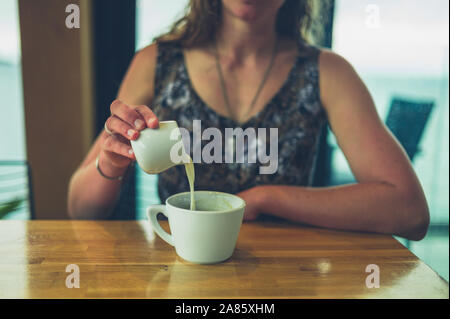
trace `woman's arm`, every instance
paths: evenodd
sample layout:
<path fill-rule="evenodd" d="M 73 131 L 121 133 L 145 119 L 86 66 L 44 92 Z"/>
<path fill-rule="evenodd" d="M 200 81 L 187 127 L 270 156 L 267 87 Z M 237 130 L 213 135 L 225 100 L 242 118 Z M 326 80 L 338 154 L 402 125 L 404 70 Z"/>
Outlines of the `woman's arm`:
<path fill-rule="evenodd" d="M 251 203 L 248 218 L 253 219 L 258 212 L 262 212 L 317 226 L 346 230 L 363 231 L 392 234 L 418 241 L 425 236 L 429 223 L 429 211 L 423 191 L 405 152 L 379 118 L 373 101 L 367 89 L 350 64 L 341 57 L 331 52 L 323 51 L 320 58 L 320 76 L 321 98 L 328 116 L 329 123 L 358 183 L 350 185 L 321 188 L 313 188 L 282 186 L 266 186 L 256 187 L 240 194 Z"/>
<path fill-rule="evenodd" d="M 126 147 L 127 140 L 119 135 L 112 137 L 103 130 L 98 137 L 84 160 L 72 176 L 69 184 L 68 203 L 69 217 L 80 219 L 98 219 L 107 218 L 113 210 L 120 193 L 121 181 L 107 179 L 101 176 L 95 166 L 95 160 L 99 154 L 99 162 L 102 172 L 108 176 L 123 176 L 134 156 L 120 156 L 121 152 L 128 155 Z M 118 93 L 118 101 L 113 102 L 110 109 L 121 107 L 122 110 L 128 106 L 150 104 L 153 97 L 154 77 L 157 49 L 155 43 L 136 53 L 125 76 Z M 146 122 L 152 114 L 141 114 L 150 111 L 143 106 L 139 106 L 145 111 L 140 113 Z M 124 144 L 114 143 L 113 139 L 121 140 Z M 152 123 L 145 123 L 149 128 Z"/>

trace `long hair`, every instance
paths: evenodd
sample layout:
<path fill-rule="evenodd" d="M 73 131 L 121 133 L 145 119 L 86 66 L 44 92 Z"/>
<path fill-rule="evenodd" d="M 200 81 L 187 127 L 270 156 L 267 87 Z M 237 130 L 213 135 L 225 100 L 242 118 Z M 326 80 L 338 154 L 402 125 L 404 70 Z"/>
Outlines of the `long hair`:
<path fill-rule="evenodd" d="M 184 47 L 190 47 L 199 46 L 210 43 L 213 39 L 220 24 L 222 9 L 222 5 L 221 0 L 190 0 L 184 16 L 175 22 L 169 32 L 156 38 L 156 42 L 175 42 L 180 44 Z M 308 30 L 312 22 L 312 0 L 285 0 L 278 12 L 276 22 L 276 30 L 279 35 L 283 35 L 293 39 L 307 41 Z"/>

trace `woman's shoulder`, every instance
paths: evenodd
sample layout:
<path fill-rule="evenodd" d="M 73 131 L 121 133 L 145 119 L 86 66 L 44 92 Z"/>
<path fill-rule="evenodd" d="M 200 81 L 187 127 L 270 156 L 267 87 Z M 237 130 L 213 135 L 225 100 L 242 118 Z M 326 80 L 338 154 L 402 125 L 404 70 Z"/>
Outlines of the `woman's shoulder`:
<path fill-rule="evenodd" d="M 158 61 L 158 59 L 165 58 L 172 55 L 180 52 L 181 48 L 177 43 L 169 42 L 161 42 L 157 41 L 159 42 L 154 42 L 144 47 L 135 53 L 135 58 L 138 62 L 146 64 L 156 64 Z"/>
<path fill-rule="evenodd" d="M 320 48 L 319 58 L 319 62 L 321 71 L 330 75 L 333 74 L 342 72 L 347 73 L 353 70 L 352 66 L 344 57 L 337 53 L 325 48 Z"/>
<path fill-rule="evenodd" d="M 343 57 L 337 53 L 329 49 L 316 45 L 311 44 L 306 42 L 299 42 L 299 57 L 303 58 L 315 60 L 321 69 L 325 69 L 325 71 L 329 71 L 333 72 L 337 70 L 342 71 L 351 67 L 350 63 Z"/>
<path fill-rule="evenodd" d="M 148 103 L 153 97 L 154 79 L 156 66 L 157 48 L 155 44 L 151 44 L 141 49 L 135 53 L 123 80 L 118 94 L 122 100 L 127 101 L 128 104 L 136 105 Z"/>
<path fill-rule="evenodd" d="M 341 96 L 345 93 L 355 95 L 365 86 L 358 74 L 350 62 L 344 57 L 337 53 L 327 49 L 321 49 L 319 60 L 319 72 L 320 78 L 321 98 L 325 107 L 328 108 L 335 103 L 337 96 Z"/>
<path fill-rule="evenodd" d="M 139 50 L 135 53 L 134 60 L 135 60 L 140 64 L 148 65 L 156 63 L 156 59 L 158 54 L 158 50 L 157 43 L 152 43 L 148 45 Z"/>
<path fill-rule="evenodd" d="M 168 42 L 161 42 L 157 41 L 159 42 L 154 42 L 144 47 L 136 52 L 130 66 L 139 71 L 140 75 L 144 76 L 148 79 L 154 79 L 159 67 L 162 65 L 166 65 L 167 62 L 173 61 L 175 56 L 181 53 L 180 47 L 176 43 Z"/>
<path fill-rule="evenodd" d="M 330 50 L 321 48 L 318 60 L 319 66 L 319 73 L 320 77 L 321 87 L 326 88 L 342 88 L 349 83 L 353 83 L 355 79 L 359 78 L 359 77 L 356 71 L 349 61 L 339 54 Z"/>

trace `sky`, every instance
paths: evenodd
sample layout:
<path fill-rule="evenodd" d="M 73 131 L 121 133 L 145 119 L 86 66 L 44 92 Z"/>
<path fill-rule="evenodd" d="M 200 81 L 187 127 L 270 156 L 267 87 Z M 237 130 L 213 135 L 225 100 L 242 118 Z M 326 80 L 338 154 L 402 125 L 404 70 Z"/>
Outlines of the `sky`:
<path fill-rule="evenodd" d="M 333 50 L 347 58 L 363 73 L 383 73 L 390 72 L 421 75 L 439 76 L 444 73 L 448 74 L 449 0 L 337 0 L 333 33 Z M 373 15 L 378 15 L 378 25 L 371 23 Z"/>

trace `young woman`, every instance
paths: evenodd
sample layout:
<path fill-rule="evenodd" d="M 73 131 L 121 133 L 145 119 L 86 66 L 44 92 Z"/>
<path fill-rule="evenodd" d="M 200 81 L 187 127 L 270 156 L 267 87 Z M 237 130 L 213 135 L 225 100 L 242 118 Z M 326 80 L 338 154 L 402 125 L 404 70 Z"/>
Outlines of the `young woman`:
<path fill-rule="evenodd" d="M 218 190 L 238 194 L 247 202 L 244 220 L 254 220 L 262 213 L 274 215 L 294 221 L 329 228 L 392 234 L 418 241 L 425 236 L 429 222 L 429 212 L 422 189 L 404 150 L 386 128 L 378 116 L 372 99 L 366 87 L 348 62 L 334 53 L 308 45 L 303 32 L 311 22 L 311 0 L 191 0 L 188 14 L 176 23 L 172 31 L 136 54 L 123 81 L 117 98 L 110 106 L 111 114 L 91 150 L 72 178 L 69 190 L 69 212 L 72 217 L 88 219 L 109 218 L 125 181 L 121 178 L 135 159 L 129 143 L 145 128 L 157 128 L 159 120 L 176 120 L 180 126 L 192 130 L 192 120 L 201 120 L 202 127 L 217 127 L 223 132 L 225 127 L 278 128 L 279 145 L 278 169 L 275 174 L 261 175 L 256 164 L 196 164 L 196 189 Z M 310 188 L 321 127 L 328 122 L 358 182 L 354 184 L 335 187 Z M 159 191 L 162 202 L 171 194 L 188 190 L 184 168 L 179 165 L 159 175 Z"/>

